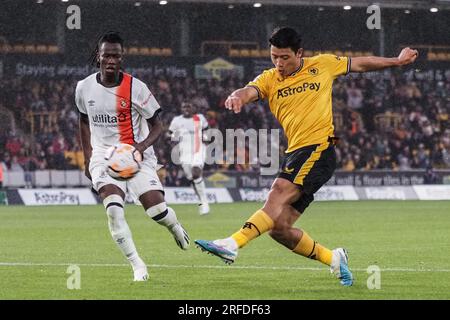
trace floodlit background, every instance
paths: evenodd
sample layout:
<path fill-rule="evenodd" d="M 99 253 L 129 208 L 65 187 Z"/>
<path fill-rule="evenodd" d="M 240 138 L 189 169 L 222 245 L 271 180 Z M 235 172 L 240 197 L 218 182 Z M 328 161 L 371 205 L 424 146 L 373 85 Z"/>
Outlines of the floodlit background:
<path fill-rule="evenodd" d="M 449 299 L 450 286 L 449 251 L 450 173 L 450 1 L 377 1 L 380 11 L 368 11 L 371 1 L 304 0 L 257 1 L 37 0 L 1 0 L 0 5 L 0 221 L 0 263 L 1 299 L 97 299 L 430 299 Z M 150 267 L 150 284 L 130 285 L 131 272 L 110 238 L 103 209 L 90 191 L 90 181 L 84 177 L 83 157 L 78 136 L 78 113 L 73 101 L 76 82 L 97 71 L 89 60 L 98 38 L 106 31 L 119 31 L 125 41 L 124 69 L 147 84 L 162 107 L 161 115 L 166 129 L 174 116 L 180 114 L 181 101 L 192 100 L 211 126 L 225 133 L 225 129 L 281 129 L 265 101 L 253 103 L 237 116 L 223 108 L 226 96 L 271 66 L 268 39 L 274 27 L 291 25 L 302 34 L 305 56 L 327 53 L 346 56 L 376 55 L 396 57 L 404 46 L 419 49 L 420 56 L 415 64 L 398 69 L 340 77 L 333 84 L 333 112 L 336 135 L 342 139 L 337 146 L 338 169 L 332 179 L 316 195 L 316 200 L 333 200 L 329 202 L 314 202 L 299 222 L 314 238 L 328 246 L 345 246 L 350 251 L 350 264 L 356 275 L 355 287 L 343 291 L 323 266 L 292 254 L 265 235 L 241 251 L 235 266 L 228 268 L 197 250 L 179 252 L 170 235 L 143 215 L 140 207 L 128 205 L 127 213 L 137 246 Z M 170 160 L 170 137 L 165 133 L 155 146 L 159 162 L 165 166 L 159 173 L 166 188 L 166 196 L 194 239 L 223 237 L 235 231 L 261 204 L 252 201 L 264 201 L 274 177 L 260 175 L 261 165 L 249 156 L 249 142 L 236 146 L 234 156 L 224 153 L 224 163 L 206 164 L 204 176 L 212 209 L 211 215 L 202 217 L 197 214 L 196 197 L 181 169 Z M 81 290 L 68 290 L 66 268 L 74 263 L 81 269 Z M 377 265 L 381 271 L 381 288 L 369 289 L 367 267 Z M 281 157 L 287 146 L 283 136 L 278 150 Z M 246 159 L 245 163 L 235 163 L 238 155 Z M 379 200 L 347 202 L 341 200 Z"/>

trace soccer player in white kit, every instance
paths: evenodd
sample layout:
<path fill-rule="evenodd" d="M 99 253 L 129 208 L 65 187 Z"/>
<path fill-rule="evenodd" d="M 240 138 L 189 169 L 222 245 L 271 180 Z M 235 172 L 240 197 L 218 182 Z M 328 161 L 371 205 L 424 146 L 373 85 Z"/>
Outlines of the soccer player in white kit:
<path fill-rule="evenodd" d="M 152 146 L 162 132 L 163 127 L 158 114 L 160 107 L 155 98 L 143 82 L 120 70 L 123 57 L 123 40 L 117 33 L 109 32 L 102 36 L 98 42 L 94 58 L 100 71 L 78 82 L 75 95 L 79 116 L 80 133 L 86 166 L 85 175 L 92 180 L 93 187 L 98 193 L 102 200 L 107 213 L 109 228 L 113 239 L 132 266 L 134 274 L 134 281 L 144 281 L 149 278 L 146 265 L 137 252 L 131 233 L 124 214 L 124 199 L 127 188 L 134 192 L 142 204 L 148 216 L 171 232 L 180 248 L 186 250 L 190 243 L 189 237 L 177 218 L 174 210 L 165 204 L 163 188 L 156 172 L 157 160 Z M 120 142 L 133 145 L 142 156 L 141 169 L 136 176 L 126 181 L 120 181 L 112 178 L 106 172 L 105 152 L 107 148 Z"/>
<path fill-rule="evenodd" d="M 181 106 L 182 115 L 177 116 L 173 118 L 168 129 L 172 137 L 172 140 L 179 141 L 178 147 L 179 153 L 179 160 L 186 177 L 191 183 L 200 201 L 199 208 L 200 215 L 208 214 L 210 210 L 205 191 L 205 184 L 202 175 L 202 170 L 204 165 L 206 153 L 206 148 L 203 142 L 205 136 L 204 131 L 208 129 L 208 123 L 205 117 L 201 114 L 196 114 L 192 102 L 183 102 Z"/>

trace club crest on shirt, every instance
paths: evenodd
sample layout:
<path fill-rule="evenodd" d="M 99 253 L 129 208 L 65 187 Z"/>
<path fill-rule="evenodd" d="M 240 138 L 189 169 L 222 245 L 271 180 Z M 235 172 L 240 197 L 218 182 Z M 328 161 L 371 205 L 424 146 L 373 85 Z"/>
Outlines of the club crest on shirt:
<path fill-rule="evenodd" d="M 127 106 L 127 101 L 125 99 L 121 99 L 120 104 L 120 105 L 122 108 L 126 108 Z"/>
<path fill-rule="evenodd" d="M 312 67 L 308 69 L 308 73 L 314 76 L 318 74 L 319 72 L 318 68 Z"/>

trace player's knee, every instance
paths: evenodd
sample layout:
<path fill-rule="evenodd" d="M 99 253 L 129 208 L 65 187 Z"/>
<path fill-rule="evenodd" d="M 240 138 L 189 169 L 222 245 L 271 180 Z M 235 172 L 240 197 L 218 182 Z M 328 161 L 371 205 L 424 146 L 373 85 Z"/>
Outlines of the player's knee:
<path fill-rule="evenodd" d="M 283 196 L 282 189 L 276 186 L 272 186 L 272 188 L 269 192 L 267 199 L 263 206 L 262 210 L 267 213 L 272 217 L 277 217 L 281 214 L 283 205 L 285 201 Z"/>
<path fill-rule="evenodd" d="M 282 194 L 283 190 L 283 189 L 280 183 L 275 182 L 272 186 L 270 191 L 269 192 L 269 196 L 276 197 Z"/>
<path fill-rule="evenodd" d="M 156 222 L 161 225 L 169 228 L 178 222 L 175 211 L 171 208 L 167 206 L 165 202 L 156 205 L 146 210 L 147 215 L 153 219 Z"/>
<path fill-rule="evenodd" d="M 270 192 L 269 190 L 268 199 L 271 203 L 275 203 L 278 205 L 283 205 L 288 202 L 288 200 L 294 196 L 295 192 L 299 192 L 298 191 L 295 187 L 295 189 L 289 188 L 285 185 L 281 183 L 277 182 L 275 182 L 272 186 Z"/>
<path fill-rule="evenodd" d="M 120 188 L 115 185 L 111 184 L 107 184 L 99 189 L 98 192 L 101 198 L 105 200 L 103 202 L 109 197 L 113 195 L 115 195 L 123 199 L 125 198 L 125 194 L 124 193 Z"/>
<path fill-rule="evenodd" d="M 113 194 L 104 198 L 103 203 L 105 207 L 111 234 L 114 239 L 123 237 L 127 229 L 127 225 L 125 219 L 124 211 L 123 207 L 124 201 L 119 195 Z"/>
<path fill-rule="evenodd" d="M 286 197 L 291 197 L 294 195 L 298 194 L 299 191 L 298 186 L 291 182 L 285 179 L 281 179 L 279 178 L 274 181 L 274 182 L 271 187 L 271 192 L 273 189 L 274 193 L 277 193 L 282 194 Z"/>
<path fill-rule="evenodd" d="M 165 201 L 151 207 L 146 210 L 146 214 L 155 221 L 158 221 L 165 218 L 168 213 L 168 208 Z"/>
<path fill-rule="evenodd" d="M 271 211 L 276 210 L 281 207 L 281 189 L 280 191 L 277 187 L 273 188 L 269 191 L 268 196 L 263 208 L 263 211 L 267 212 L 268 211 L 273 212 Z"/>
<path fill-rule="evenodd" d="M 141 194 L 138 198 L 144 209 L 146 211 L 150 208 L 165 201 L 164 196 L 164 192 L 161 190 L 150 190 Z"/>
<path fill-rule="evenodd" d="M 116 218 L 120 215 L 124 215 L 123 214 L 124 201 L 122 197 L 116 194 L 113 194 L 106 196 L 103 201 L 103 204 L 106 210 L 106 212 L 108 216 L 108 218 L 112 219 Z"/>

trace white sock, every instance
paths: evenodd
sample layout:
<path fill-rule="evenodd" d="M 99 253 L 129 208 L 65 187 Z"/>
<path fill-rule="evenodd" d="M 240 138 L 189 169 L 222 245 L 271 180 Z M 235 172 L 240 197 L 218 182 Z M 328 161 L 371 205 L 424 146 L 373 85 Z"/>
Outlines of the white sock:
<path fill-rule="evenodd" d="M 234 251 L 238 249 L 238 247 L 237 243 L 232 237 L 228 237 L 228 238 L 218 240 L 222 243 L 226 245 L 229 249 L 234 250 Z"/>
<path fill-rule="evenodd" d="M 130 262 L 132 266 L 133 270 L 135 270 L 143 267 L 146 266 L 144 261 L 138 256 L 137 257 L 131 260 L 129 259 Z"/>
<path fill-rule="evenodd" d="M 165 226 L 169 228 L 178 223 L 177 217 L 175 212 L 172 208 L 168 207 L 167 206 L 165 202 L 156 205 L 146 210 L 147 215 L 150 217 L 159 224 Z"/>
<path fill-rule="evenodd" d="M 132 238 L 132 234 L 126 221 L 123 206 L 123 199 L 118 195 L 110 195 L 104 199 L 103 203 L 106 209 L 108 220 L 109 229 L 113 239 L 123 254 L 129 261 L 132 265 L 134 269 L 140 266 L 144 263 L 138 254 Z"/>
<path fill-rule="evenodd" d="M 232 250 L 235 251 L 239 248 L 236 241 L 231 237 L 227 237 L 229 238 L 215 240 L 214 242 L 215 242 L 219 245 L 221 245 L 227 247 L 227 248 Z"/>
<path fill-rule="evenodd" d="M 201 204 L 208 203 L 205 191 L 205 185 L 204 181 L 202 177 L 196 178 L 198 179 L 193 180 L 194 185 L 193 186 L 195 189 L 200 199 Z"/>

